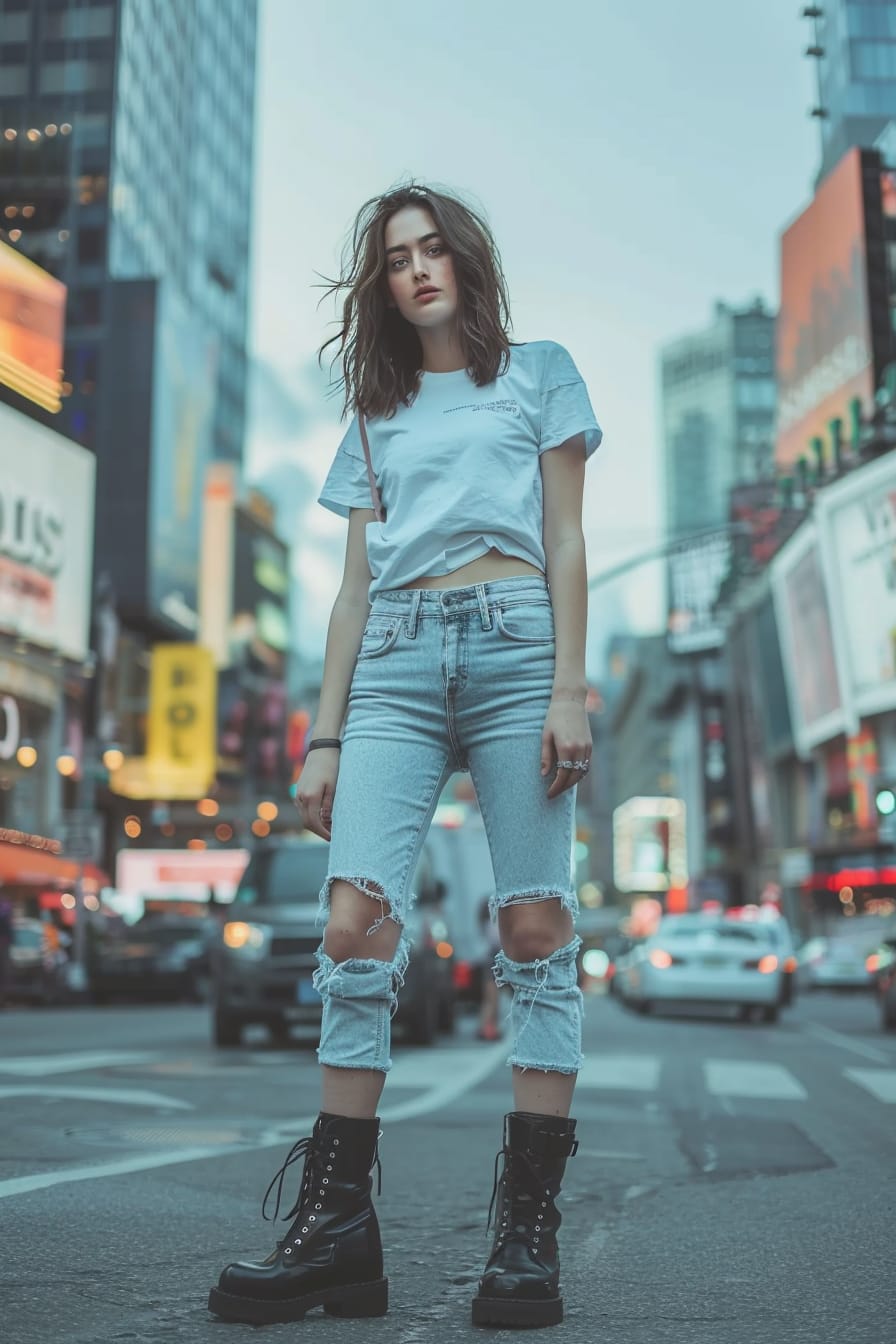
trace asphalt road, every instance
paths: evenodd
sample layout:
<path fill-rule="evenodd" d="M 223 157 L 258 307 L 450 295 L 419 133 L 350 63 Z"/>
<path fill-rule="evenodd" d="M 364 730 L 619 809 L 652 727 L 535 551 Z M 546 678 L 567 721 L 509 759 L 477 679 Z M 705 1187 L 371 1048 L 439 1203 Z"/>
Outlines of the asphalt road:
<path fill-rule="evenodd" d="M 777 1026 L 745 1025 L 711 1016 L 638 1019 L 605 997 L 587 1000 L 586 1067 L 576 1095 L 581 1150 L 568 1167 L 561 1237 L 567 1317 L 562 1327 L 533 1334 L 578 1343 L 724 1344 L 882 1344 L 896 1338 L 896 1036 L 882 1034 L 871 996 L 804 996 Z M 290 1144 L 307 1131 L 319 1104 L 309 1042 L 274 1048 L 260 1035 L 238 1051 L 217 1051 L 208 1044 L 207 1011 L 200 1007 L 129 1007 L 0 1013 L 0 1289 L 10 1344 L 92 1344 L 256 1339 L 254 1327 L 218 1323 L 205 1309 L 208 1288 L 230 1258 L 266 1255 L 277 1235 L 260 1217 L 260 1197 Z M 478 1045 L 465 1021 L 456 1037 L 433 1050 L 399 1048 L 383 1105 L 381 1218 L 391 1287 L 389 1317 L 356 1323 L 314 1314 L 303 1323 L 266 1328 L 273 1341 L 317 1336 L 334 1344 L 430 1344 L 482 1336 L 469 1324 L 469 1300 L 488 1247 L 485 1222 L 503 1111 L 509 1108 L 505 1045 Z"/>

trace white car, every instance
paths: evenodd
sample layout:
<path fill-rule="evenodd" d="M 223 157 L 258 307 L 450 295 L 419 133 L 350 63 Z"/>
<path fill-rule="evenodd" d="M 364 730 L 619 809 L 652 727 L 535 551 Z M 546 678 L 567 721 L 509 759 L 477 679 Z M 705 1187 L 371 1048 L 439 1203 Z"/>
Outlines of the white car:
<path fill-rule="evenodd" d="M 798 952 L 798 976 L 801 984 L 808 989 L 868 989 L 874 985 L 874 977 L 868 966 L 868 958 L 876 949 L 875 940 L 869 936 L 864 941 L 856 937 L 815 937 L 808 940 Z"/>
<path fill-rule="evenodd" d="M 735 1007 L 744 1019 L 757 1012 L 765 1022 L 776 1022 L 781 1007 L 783 967 L 782 957 L 763 924 L 734 921 L 713 915 L 685 914 L 663 917 L 655 933 L 628 953 L 617 966 L 617 991 L 623 1000 L 640 1012 L 649 1012 L 662 1003 L 699 1003 Z"/>

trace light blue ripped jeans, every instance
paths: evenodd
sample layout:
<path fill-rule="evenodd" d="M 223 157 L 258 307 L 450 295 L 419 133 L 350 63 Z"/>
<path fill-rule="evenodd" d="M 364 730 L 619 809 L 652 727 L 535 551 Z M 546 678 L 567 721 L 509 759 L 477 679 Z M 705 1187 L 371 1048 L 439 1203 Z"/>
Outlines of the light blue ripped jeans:
<path fill-rule="evenodd" d="M 496 883 L 491 913 L 506 905 L 555 898 L 575 916 L 578 908 L 571 870 L 575 790 L 547 800 L 551 776 L 540 775 L 541 735 L 551 696 L 554 666 L 554 624 L 548 586 L 544 578 L 519 577 L 451 589 L 390 590 L 374 598 L 353 677 L 333 812 L 328 876 L 320 897 L 326 912 L 333 880 L 342 879 L 369 893 L 374 902 L 371 932 L 389 917 L 403 926 L 411 897 L 410 883 L 443 786 L 454 770 L 470 770 L 487 833 Z M 336 964 L 320 947 L 315 982 L 324 1002 L 319 1061 L 332 1067 L 390 1069 L 390 1023 L 408 959 L 407 939 L 403 932 L 393 962 L 356 958 Z M 512 987 L 513 1048 L 508 1062 L 519 1067 L 574 1073 L 581 1065 L 582 995 L 577 985 L 576 956 L 579 938 L 540 961 L 518 964 L 499 952 L 494 967 L 497 982 Z"/>

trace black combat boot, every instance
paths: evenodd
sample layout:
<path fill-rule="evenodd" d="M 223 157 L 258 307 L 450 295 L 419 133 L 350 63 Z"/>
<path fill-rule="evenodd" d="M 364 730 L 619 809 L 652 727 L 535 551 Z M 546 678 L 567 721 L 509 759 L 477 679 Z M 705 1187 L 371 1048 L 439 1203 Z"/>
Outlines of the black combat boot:
<path fill-rule="evenodd" d="M 575 1120 L 514 1111 L 505 1117 L 504 1146 L 497 1156 L 505 1158 L 500 1181 L 496 1177 L 489 1220 L 497 1198 L 496 1230 L 492 1251 L 471 1308 L 474 1325 L 508 1327 L 537 1327 L 558 1324 L 563 1320 L 563 1304 L 559 1288 L 559 1261 L 556 1234 L 562 1220 L 555 1204 L 568 1158 L 576 1153 Z"/>
<path fill-rule="evenodd" d="M 344 1317 L 372 1317 L 386 1314 L 388 1302 L 388 1280 L 384 1278 L 380 1233 L 371 1197 L 371 1169 L 378 1161 L 379 1122 L 320 1113 L 311 1136 L 296 1143 L 269 1186 L 263 1206 L 277 1183 L 275 1219 L 278 1215 L 283 1184 L 289 1167 L 304 1156 L 303 1175 L 297 1203 L 284 1217 L 294 1219 L 287 1235 L 262 1263 L 239 1262 L 227 1265 L 209 1296 L 208 1310 L 226 1319 L 258 1324 L 295 1321 L 319 1305 L 330 1315 Z"/>

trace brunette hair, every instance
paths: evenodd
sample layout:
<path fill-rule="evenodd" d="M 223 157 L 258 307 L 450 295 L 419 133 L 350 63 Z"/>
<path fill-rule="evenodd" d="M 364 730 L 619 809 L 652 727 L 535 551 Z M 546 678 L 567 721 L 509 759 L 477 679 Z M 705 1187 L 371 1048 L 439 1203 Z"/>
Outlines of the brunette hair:
<path fill-rule="evenodd" d="M 418 390 L 423 350 L 416 329 L 388 304 L 384 233 L 389 218 L 408 205 L 428 210 L 453 259 L 458 291 L 457 324 L 470 376 L 479 387 L 493 382 L 508 366 L 510 343 L 507 332 L 510 320 L 505 278 L 493 235 L 483 217 L 456 196 L 412 181 L 370 199 L 359 210 L 343 251 L 340 278 L 327 281 L 324 297 L 345 291 L 340 330 L 319 348 L 319 360 L 330 345 L 339 342 L 333 365 L 341 357 L 345 413 L 355 409 L 367 416 L 392 416 L 399 403 L 409 404 Z"/>

